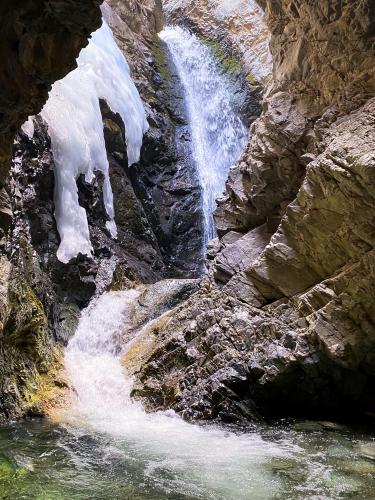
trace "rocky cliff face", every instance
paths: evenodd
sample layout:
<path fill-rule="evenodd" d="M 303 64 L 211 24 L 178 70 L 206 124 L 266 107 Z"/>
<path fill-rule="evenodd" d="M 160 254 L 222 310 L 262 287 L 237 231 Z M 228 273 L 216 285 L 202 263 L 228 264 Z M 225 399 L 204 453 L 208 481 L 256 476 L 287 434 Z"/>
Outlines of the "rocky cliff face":
<path fill-rule="evenodd" d="M 181 23 L 188 26 L 201 36 L 215 43 L 219 43 L 222 49 L 228 56 L 232 56 L 251 80 L 260 80 L 266 78 L 271 73 L 271 56 L 269 50 L 269 32 L 263 19 L 264 15 L 262 10 L 254 0 L 233 0 L 229 2 L 225 0 L 195 0 L 191 1 L 177 0 L 164 0 L 164 6 L 167 22 L 174 24 Z"/>
<path fill-rule="evenodd" d="M 373 415 L 375 402 L 371 388 L 374 381 L 375 316 L 372 301 L 374 283 L 373 226 L 372 220 L 375 125 L 374 74 L 375 13 L 372 2 L 320 2 L 280 0 L 261 2 L 271 34 L 271 48 L 273 59 L 273 80 L 266 90 L 262 116 L 252 125 L 250 141 L 241 162 L 230 174 L 225 195 L 219 204 L 216 219 L 220 239 L 210 248 L 211 278 L 206 285 L 170 318 L 170 322 L 155 333 L 155 344 L 148 363 L 136 373 L 135 395 L 146 399 L 150 408 L 171 407 L 191 418 L 219 418 L 230 421 L 267 414 L 323 416 L 343 418 Z"/>
<path fill-rule="evenodd" d="M 192 168 L 178 169 L 182 153 L 176 144 L 176 136 L 180 133 L 179 129 L 186 119 L 181 103 L 181 92 L 166 48 L 156 35 L 163 27 L 164 19 L 161 2 L 153 0 L 147 2 L 111 0 L 103 4 L 103 12 L 114 32 L 118 42 L 130 64 L 133 78 L 146 106 L 150 129 L 145 136 L 140 162 L 129 170 L 128 175 L 150 223 L 150 229 L 154 234 L 160 250 L 166 274 L 172 276 L 195 276 L 200 273 L 203 258 L 201 249 L 202 223 L 199 207 L 201 196 L 197 177 Z"/>
<path fill-rule="evenodd" d="M 149 410 L 172 408 L 189 419 L 218 419 L 232 421 L 290 414 L 344 418 L 375 414 L 374 384 L 375 312 L 372 302 L 375 281 L 374 232 L 372 216 L 375 133 L 375 86 L 374 81 L 375 13 L 371 0 L 318 2 L 307 0 L 259 0 L 269 29 L 264 26 L 262 15 L 253 2 L 235 2 L 166 0 L 168 18 L 188 25 L 207 41 L 250 98 L 260 94 L 259 80 L 267 83 L 267 39 L 270 33 L 274 73 L 266 88 L 262 114 L 252 126 L 249 143 L 239 164 L 231 170 L 226 191 L 215 214 L 219 238 L 211 244 L 207 256 L 209 275 L 198 292 L 148 327 L 146 345 L 142 336 L 133 344 L 131 370 L 135 380 L 133 395 L 142 399 Z M 6 2 L 0 9 L 5 70 L 0 106 L 2 115 L 0 217 L 0 419 L 38 410 L 34 395 L 39 386 L 51 385 L 51 366 L 59 368 L 60 348 L 74 329 L 79 312 L 93 294 L 105 289 L 111 281 L 121 286 L 131 281 L 153 282 L 168 274 L 194 275 L 200 268 L 200 193 L 194 175 L 180 175 L 176 166 L 183 152 L 176 149 L 174 139 L 186 126 L 177 82 L 163 46 L 154 37 L 162 22 L 160 1 L 109 0 L 103 11 L 132 67 L 133 74 L 147 107 L 150 126 L 138 165 L 128 168 L 121 119 L 101 103 L 120 238 L 112 242 L 106 229 L 100 176 L 90 185 L 79 179 L 80 202 L 87 210 L 94 251 L 93 260 L 79 257 L 65 266 L 56 259 L 58 236 L 53 215 L 53 160 L 45 122 L 37 117 L 33 139 L 20 131 L 15 143 L 11 175 L 7 177 L 10 147 L 17 129 L 28 115 L 38 113 L 52 82 L 73 68 L 76 55 L 100 21 L 98 2 L 70 2 L 66 0 L 41 5 L 31 1 L 15 12 Z M 251 123 L 259 110 L 249 105 L 243 108 Z"/>
<path fill-rule="evenodd" d="M 239 100 L 242 104 L 242 120 L 249 125 L 260 115 L 261 109 L 260 104 L 265 83 L 269 80 L 272 67 L 272 61 L 269 47 L 270 33 L 265 23 L 263 11 L 254 0 L 233 0 L 229 2 L 225 0 L 194 0 L 188 2 L 184 0 L 164 0 L 163 5 L 167 24 L 179 24 L 192 30 L 203 42 L 209 46 L 222 66 L 224 72 L 235 81 L 235 86 L 239 95 Z"/>
<path fill-rule="evenodd" d="M 3 1 L 0 9 L 2 69 L 1 74 L 1 91 L 0 111 L 1 115 L 0 172 L 1 188 L 9 168 L 9 162 L 14 135 L 28 116 L 39 112 L 45 101 L 52 83 L 63 76 L 75 67 L 75 60 L 82 47 L 86 45 L 89 34 L 100 26 L 100 0 L 85 0 L 81 2 L 53 0 L 47 3 L 43 2 L 26 1 L 17 6 L 11 1 Z"/>
<path fill-rule="evenodd" d="M 29 411 L 39 411 L 33 395 L 41 385 L 53 386 L 54 380 L 45 380 L 57 374 L 62 346 L 74 331 L 80 311 L 95 293 L 99 293 L 109 286 L 123 286 L 130 281 L 151 283 L 171 274 L 195 276 L 202 266 L 199 202 L 200 192 L 194 175 L 177 173 L 178 153 L 175 146 L 176 121 L 165 106 L 168 90 L 160 75 L 167 58 L 155 35 L 162 27 L 161 5 L 158 1 L 111 1 L 102 6 L 102 14 L 112 27 L 120 47 L 131 65 L 132 76 L 145 102 L 150 129 L 144 141 L 139 164 L 128 167 L 124 124 L 119 116 L 111 112 L 104 100 L 101 102 L 104 129 L 119 238 L 113 241 L 106 227 L 106 212 L 102 201 L 103 178 L 98 174 L 90 185 L 81 177 L 78 179 L 79 204 L 86 209 L 94 253 L 91 259 L 81 255 L 67 264 L 61 263 L 55 255 L 60 241 L 54 217 L 54 163 L 47 125 L 39 115 L 33 119 L 34 132 L 32 136 L 19 130 L 13 147 L 13 160 L 4 166 L 2 208 L 0 210 L 1 251 L 0 363 L 0 418 L 12 417 Z M 5 47 L 19 55 L 18 73 L 9 76 L 2 99 L 4 99 L 4 123 L 9 127 L 8 150 L 16 132 L 29 114 L 37 114 L 46 100 L 51 83 L 73 70 L 79 50 L 87 43 L 87 38 L 100 25 L 100 2 L 81 2 L 79 7 L 73 7 L 70 2 L 51 3 L 44 12 L 32 4 L 13 13 L 10 5 L 4 11 Z M 40 79 L 32 88 L 33 79 L 37 73 Z M 12 78 L 17 78 L 17 85 L 11 88 Z M 16 35 L 22 38 L 16 43 Z M 10 175 L 5 175 L 11 166 Z"/>
<path fill-rule="evenodd" d="M 19 411 L 20 403 L 29 400 L 39 378 L 47 373 L 49 366 L 60 357 L 54 348 L 47 317 L 53 298 L 39 271 L 39 263 L 23 234 L 19 234 L 17 249 L 10 250 L 12 240 L 16 236 L 13 230 L 19 215 L 21 192 L 15 188 L 15 182 L 8 177 L 13 142 L 16 132 L 29 115 L 37 114 L 45 102 L 52 83 L 65 75 L 75 67 L 75 60 L 81 48 L 87 44 L 88 35 L 99 27 L 101 18 L 99 0 L 85 0 L 81 2 L 54 1 L 48 2 L 25 1 L 16 5 L 12 2 L 2 2 L 0 9 L 1 52 L 2 58 L 0 112 L 0 262 L 0 419 L 14 416 Z M 48 174 L 38 180 L 42 188 L 50 188 L 50 175 L 44 164 L 49 159 L 44 156 L 38 166 L 41 175 Z M 32 171 L 35 164 L 31 162 L 22 178 L 27 183 L 29 175 L 34 178 L 38 171 Z M 36 203 L 29 189 L 26 203 L 32 212 Z M 44 228 L 49 225 L 48 214 L 43 213 Z M 36 156 L 41 145 L 34 144 Z M 46 299 L 43 305 L 40 299 Z"/>

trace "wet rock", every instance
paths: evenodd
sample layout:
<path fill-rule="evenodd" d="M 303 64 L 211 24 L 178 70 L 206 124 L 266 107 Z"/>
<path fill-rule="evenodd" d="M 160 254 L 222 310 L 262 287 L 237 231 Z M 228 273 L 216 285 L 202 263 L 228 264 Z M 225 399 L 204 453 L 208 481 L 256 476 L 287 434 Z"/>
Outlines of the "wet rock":
<path fill-rule="evenodd" d="M 13 476 L 15 472 L 15 468 L 11 460 L 6 456 L 2 454 L 0 454 L 0 478 L 3 482 L 9 479 Z"/>
<path fill-rule="evenodd" d="M 229 3 L 224 0 L 220 0 L 213 6 L 208 0 L 194 0 L 188 3 L 171 0 L 165 0 L 164 6 L 168 22 L 187 24 L 207 39 L 212 40 L 212 44 L 219 42 L 225 52 L 236 57 L 246 69 L 250 81 L 263 78 L 271 72 L 271 59 L 268 47 L 269 39 L 269 33 L 263 19 L 263 13 L 255 2 L 247 2 L 243 0 Z"/>
<path fill-rule="evenodd" d="M 144 200 L 154 190 L 148 185 L 144 194 L 139 192 L 129 173 L 123 123 L 102 102 L 103 121 L 115 202 L 118 240 L 111 238 L 106 227 L 107 216 L 102 202 L 103 180 L 99 174 L 88 184 L 82 176 L 77 181 L 80 205 L 86 208 L 94 254 L 90 258 L 80 255 L 67 264 L 60 263 L 56 256 L 59 238 L 54 217 L 54 164 L 47 127 L 39 116 L 33 119 L 34 135 L 20 131 L 14 146 L 12 171 L 4 190 L 0 181 L 0 247 L 9 255 L 9 261 L 1 256 L 0 271 L 0 338 L 7 337 L 0 345 L 0 418 L 19 415 L 24 411 L 43 413 L 43 403 L 33 401 L 33 397 L 41 383 L 40 377 L 54 364 L 55 343 L 66 344 L 76 328 L 79 310 L 87 305 L 94 294 L 104 292 L 114 281 L 117 287 L 128 286 L 130 281 L 154 282 L 171 271 L 167 257 L 169 248 L 162 234 L 155 231 L 162 226 L 159 219 L 154 220 L 144 207 Z M 99 3 L 91 0 L 70 8 L 70 16 L 65 16 L 71 1 L 52 2 L 46 17 L 43 10 L 36 12 L 31 3 L 13 12 L 5 5 L 0 23 L 4 20 L 16 51 L 18 47 L 11 20 L 23 29 L 22 40 L 29 47 L 40 47 L 36 53 L 29 52 L 22 62 L 38 71 L 40 87 L 35 91 L 31 74 L 26 88 L 22 73 L 13 89 L 15 94 L 22 87 L 29 101 L 26 107 L 21 97 L 22 111 L 13 106 L 14 119 L 19 128 L 20 116 L 37 113 L 53 80 L 74 67 L 74 59 L 90 33 L 98 27 L 100 20 Z M 112 2 L 115 12 L 106 5 L 102 8 L 110 18 L 120 44 L 132 66 L 133 76 L 146 101 L 154 102 L 156 89 L 160 89 L 161 83 L 154 85 L 153 78 L 157 73 L 156 65 L 150 49 L 152 38 L 160 27 L 160 5 L 150 1 L 139 9 L 136 2 L 130 0 L 126 2 Z M 160 159 L 159 170 L 170 170 L 170 176 L 174 176 L 173 123 L 168 125 L 159 100 L 154 107 L 148 106 L 147 111 L 158 135 L 147 142 L 148 163 L 152 170 L 152 158 L 157 150 Z M 11 271 L 23 277 L 20 289 L 9 298 L 8 275 Z M 44 51 L 56 58 L 55 67 L 44 59 Z M 50 21 L 48 33 L 42 40 L 39 31 Z M 36 304 L 43 322 L 29 311 Z M 22 69 L 16 56 L 12 57 L 17 71 Z M 179 200 L 193 195 L 177 193 Z M 20 306 L 17 313 L 12 304 L 13 299 Z M 56 44 L 60 37 L 64 37 L 64 44 Z M 64 56 L 58 57 L 65 44 Z M 27 10 L 28 25 L 23 19 Z M 90 4 L 90 15 L 85 11 Z M 175 204 L 170 209 L 178 212 Z M 182 204 L 182 210 L 191 208 Z M 9 231 L 6 240 L 4 229 Z"/>
<path fill-rule="evenodd" d="M 157 336 L 159 347 L 136 375 L 135 396 L 149 399 L 149 408 L 172 407 L 186 418 L 221 418 L 219 409 L 240 400 L 261 414 L 292 415 L 329 419 L 357 418 L 373 412 L 375 401 L 371 388 L 374 382 L 374 313 L 371 298 L 374 294 L 374 252 L 372 207 L 373 203 L 374 139 L 373 14 L 367 1 L 360 5 L 351 0 L 344 8 L 321 9 L 317 4 L 280 0 L 276 2 L 262 2 L 271 34 L 271 48 L 274 60 L 274 80 L 266 93 L 261 117 L 252 126 L 249 144 L 240 162 L 230 172 L 225 195 L 219 202 L 215 217 L 219 238 L 209 250 L 210 271 L 222 289 L 213 283 L 190 299 L 174 320 L 160 329 Z M 247 372 L 247 380 L 221 387 L 219 374 L 226 372 L 233 361 Z M 254 235 L 262 226 L 273 237 L 254 247 Z M 197 4 L 209 17 L 215 14 L 205 2 L 193 2 L 191 16 L 196 16 Z M 320 48 L 321 39 L 335 41 Z M 327 59 L 336 61 L 335 67 L 327 67 Z M 174 357 L 180 370 L 173 370 Z M 152 400 L 151 388 L 159 394 Z"/>
<path fill-rule="evenodd" d="M 347 430 L 347 427 L 334 422 L 324 421 L 301 421 L 293 424 L 292 428 L 297 431 L 306 432 L 319 432 L 323 431 L 336 432 L 341 432 Z"/>
<path fill-rule="evenodd" d="M 375 463 L 367 460 L 354 460 L 352 461 L 346 461 L 343 465 L 343 470 L 348 474 L 352 475 L 356 475 L 363 478 L 363 477 L 368 475 L 375 476 Z"/>
<path fill-rule="evenodd" d="M 138 302 L 140 311 L 139 316 L 149 320 L 160 315 L 167 310 L 173 308 L 178 304 L 189 298 L 199 287 L 201 280 L 199 279 L 184 280 L 180 279 L 169 279 L 160 281 L 152 285 L 147 287 L 138 299 Z"/>
<path fill-rule="evenodd" d="M 359 455 L 364 458 L 375 461 L 375 443 L 364 443 L 357 446 L 356 450 Z"/>
<path fill-rule="evenodd" d="M 290 481 L 292 481 L 298 484 L 302 484 L 305 482 L 308 472 L 307 467 L 301 466 L 301 463 L 296 461 L 292 459 L 284 458 L 273 458 L 267 466 L 271 469 L 272 473 L 281 478 Z"/>
<path fill-rule="evenodd" d="M 154 235 L 165 270 L 164 275 L 169 277 L 194 278 L 201 274 L 203 266 L 202 239 L 203 231 L 202 214 L 200 209 L 201 197 L 198 178 L 191 159 L 188 145 L 189 137 L 186 113 L 182 103 L 183 99 L 181 86 L 166 48 L 156 34 L 161 24 L 160 2 L 149 1 L 142 3 L 142 10 L 134 0 L 119 2 L 110 0 L 104 8 L 104 13 L 117 38 L 117 42 L 126 56 L 131 68 L 133 77 L 144 102 L 150 129 L 145 135 L 141 152 L 140 163 L 125 170 L 135 194 L 141 206 L 149 227 L 149 233 Z M 140 255 L 146 257 L 151 254 L 140 249 Z M 123 164 L 119 156 L 114 155 L 119 164 Z M 139 27 L 133 32 L 134 25 Z"/>

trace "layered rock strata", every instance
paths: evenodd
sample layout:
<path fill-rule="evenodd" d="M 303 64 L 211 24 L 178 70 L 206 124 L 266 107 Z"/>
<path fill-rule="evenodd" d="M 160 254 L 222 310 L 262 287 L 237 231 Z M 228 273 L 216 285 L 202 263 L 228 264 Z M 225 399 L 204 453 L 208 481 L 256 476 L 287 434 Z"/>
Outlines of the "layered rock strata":
<path fill-rule="evenodd" d="M 61 358 L 59 351 L 75 330 L 81 308 L 86 306 L 93 295 L 102 292 L 109 286 L 122 287 L 134 282 L 151 283 L 171 274 L 193 276 L 199 273 L 203 262 L 201 247 L 200 192 L 193 171 L 177 175 L 178 152 L 175 141 L 175 129 L 184 119 L 169 112 L 165 105 L 168 100 L 169 84 L 160 75 L 167 63 L 163 47 L 159 45 L 157 34 L 163 22 L 160 2 L 152 0 L 146 2 L 128 1 L 104 3 L 100 12 L 99 2 L 86 2 L 75 8 L 70 2 L 52 3 L 39 11 L 31 3 L 17 14 L 4 5 L 5 57 L 11 59 L 5 49 L 14 50 L 16 74 L 10 75 L 7 84 L 17 77 L 17 84 L 4 95 L 4 117 L 8 122 L 10 145 L 17 130 L 29 114 L 37 114 L 45 101 L 51 84 L 74 68 L 79 49 L 86 44 L 89 34 L 99 26 L 101 15 L 105 17 L 113 30 L 119 45 L 130 63 L 133 77 L 145 103 L 150 130 L 144 140 L 140 163 L 129 168 L 122 120 L 102 101 L 101 106 L 114 200 L 118 238 L 112 239 L 106 227 L 106 214 L 102 199 L 103 178 L 98 174 L 90 185 L 81 177 L 77 179 L 80 205 L 86 209 L 94 255 L 90 258 L 80 255 L 67 264 L 61 263 L 55 255 L 60 241 L 54 217 L 54 163 L 47 125 L 39 115 L 33 119 L 33 135 L 24 130 L 19 132 L 14 143 L 11 176 L 4 175 L 4 188 L 0 194 L 0 247 L 3 255 L 1 269 L 0 363 L 0 419 L 13 417 L 28 412 L 42 379 L 48 372 L 57 374 Z M 6 105 L 13 106 L 12 121 L 6 114 Z M 33 88 L 33 79 L 38 73 L 40 80 Z M 17 92 L 19 103 L 14 107 Z"/>
<path fill-rule="evenodd" d="M 315 2 L 281 0 L 258 2 L 264 7 L 271 34 L 271 49 L 274 63 L 273 80 L 266 93 L 262 115 L 252 126 L 250 141 L 241 161 L 230 173 L 225 195 L 219 203 L 216 219 L 220 239 L 212 243 L 208 253 L 212 276 L 206 285 L 160 329 L 155 332 L 155 347 L 146 364 L 136 372 L 135 396 L 143 398 L 150 409 L 173 408 L 190 419 L 218 418 L 233 421 L 268 415 L 303 415 L 347 419 L 374 415 L 375 401 L 371 387 L 374 382 L 375 319 L 372 298 L 374 291 L 373 192 L 374 148 L 375 144 L 374 31 L 375 13 L 371 2 L 329 2 L 329 6 Z"/>

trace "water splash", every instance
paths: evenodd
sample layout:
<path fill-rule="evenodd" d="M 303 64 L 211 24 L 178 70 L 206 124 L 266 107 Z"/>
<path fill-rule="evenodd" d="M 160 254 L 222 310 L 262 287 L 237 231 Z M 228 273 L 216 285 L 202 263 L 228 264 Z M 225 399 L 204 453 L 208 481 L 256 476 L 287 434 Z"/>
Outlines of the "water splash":
<path fill-rule="evenodd" d="M 83 311 L 76 334 L 70 342 L 66 352 L 66 366 L 74 391 L 71 408 L 66 411 L 63 424 L 68 431 L 62 445 L 70 454 L 70 460 L 86 471 L 96 467 L 120 485 L 124 480 L 137 485 L 137 490 L 145 494 L 133 498 L 227 500 L 308 498 L 312 500 L 322 498 L 339 499 L 361 487 L 354 479 L 345 475 L 342 463 L 354 454 L 349 439 L 325 434 L 299 434 L 289 429 L 256 426 L 249 433 L 234 432 L 215 426 L 200 426 L 187 423 L 171 412 L 146 413 L 139 403 L 133 402 L 130 396 L 132 383 L 120 363 L 124 353 L 121 349 L 126 337 L 131 345 L 132 320 L 140 293 L 137 289 L 123 292 L 109 292 L 93 300 L 89 307 Z M 103 498 L 125 497 L 104 492 Z"/>
<path fill-rule="evenodd" d="M 258 434 L 240 435 L 213 427 L 206 428 L 188 424 L 171 412 L 147 414 L 138 403 L 133 402 L 130 397 L 132 382 L 126 375 L 121 364 L 121 352 L 119 348 L 127 331 L 139 292 L 134 290 L 124 292 L 109 292 L 94 301 L 82 314 L 78 329 L 66 352 L 66 367 L 75 392 L 72 406 L 67 417 L 67 422 L 75 427 L 84 428 L 116 437 L 116 441 L 123 453 L 131 453 L 132 459 L 144 464 L 143 474 L 154 482 L 165 491 L 197 498 L 226 498 L 247 499 L 252 492 L 264 492 L 263 498 L 271 498 L 275 491 L 270 474 L 262 465 L 273 456 L 287 456 L 284 447 L 265 442 Z M 265 480 L 269 485 L 264 488 Z"/>
<path fill-rule="evenodd" d="M 187 111 L 191 133 L 193 154 L 202 187 L 204 222 L 205 222 L 205 243 L 216 236 L 216 232 L 213 217 L 213 213 L 216 206 L 216 200 L 223 192 L 230 167 L 238 161 L 246 143 L 248 132 L 236 110 L 234 99 L 234 85 L 222 71 L 211 50 L 194 35 L 181 27 L 166 27 L 158 36 L 167 44 L 184 90 Z"/>

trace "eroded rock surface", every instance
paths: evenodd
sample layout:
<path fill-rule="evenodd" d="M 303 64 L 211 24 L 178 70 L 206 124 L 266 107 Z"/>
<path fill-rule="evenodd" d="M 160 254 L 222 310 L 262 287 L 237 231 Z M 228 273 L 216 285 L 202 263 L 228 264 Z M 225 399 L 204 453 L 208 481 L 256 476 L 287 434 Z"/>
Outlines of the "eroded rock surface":
<path fill-rule="evenodd" d="M 0 115 L 1 138 L 0 143 L 0 187 L 2 187 L 9 168 L 9 163 L 14 135 L 28 116 L 38 113 L 45 102 L 52 83 L 64 76 L 75 67 L 75 60 L 81 49 L 86 45 L 89 34 L 100 26 L 100 0 L 84 0 L 78 3 L 70 0 L 53 0 L 47 3 L 43 2 L 26 1 L 16 5 L 13 1 L 4 0 L 0 8 L 1 39 L 0 44 L 2 57 Z"/>
<path fill-rule="evenodd" d="M 271 71 L 271 56 L 269 50 L 269 32 L 263 19 L 264 15 L 262 10 L 254 0 L 233 0 L 229 2 L 225 0 L 194 0 L 190 1 L 180 0 L 165 0 L 164 5 L 167 21 L 173 24 L 181 23 L 190 27 L 204 37 L 213 42 L 219 42 L 226 53 L 231 54 L 237 59 L 247 74 L 253 79 L 260 80 L 268 76 Z"/>
<path fill-rule="evenodd" d="M 38 113 L 45 102 L 52 84 L 73 69 L 80 50 L 86 45 L 89 34 L 100 26 L 100 0 L 85 0 L 81 2 L 53 0 L 49 2 L 26 1 L 17 4 L 11 1 L 3 1 L 0 8 L 1 53 L 0 142 L 0 300 L 0 367 L 0 418 L 17 416 L 21 407 L 36 387 L 36 380 L 39 375 L 46 372 L 55 359 L 47 317 L 40 297 L 49 295 L 43 284 L 38 283 L 39 298 L 35 288 L 35 274 L 31 278 L 32 259 L 36 257 L 27 251 L 28 243 L 21 238 L 17 256 L 9 252 L 9 237 L 18 216 L 20 194 L 8 177 L 13 141 L 17 131 L 28 116 Z M 48 226 L 48 214 L 41 214 L 44 227 Z M 50 179 L 49 173 L 42 182 L 47 186 Z M 44 305 L 47 310 L 50 303 L 48 298 Z M 27 412 L 27 403 L 21 410 Z M 43 171 L 43 160 L 39 168 Z"/>
<path fill-rule="evenodd" d="M 120 47 L 126 56 L 132 71 L 132 76 L 144 102 L 150 127 L 144 138 L 140 162 L 129 169 L 127 173 L 157 241 L 165 269 L 165 274 L 170 276 L 195 277 L 200 274 L 203 264 L 202 246 L 203 228 L 202 216 L 200 212 L 201 195 L 198 178 L 192 162 L 187 161 L 188 149 L 181 150 L 180 144 L 189 141 L 181 85 L 176 76 L 171 58 L 164 43 L 158 38 L 157 33 L 162 29 L 164 20 L 160 2 L 153 0 L 142 2 L 130 0 L 120 2 L 111 0 L 103 5 L 103 13 L 113 30 Z"/>
<path fill-rule="evenodd" d="M 375 133 L 374 94 L 374 31 L 375 13 L 371 2 L 335 1 L 322 5 L 318 2 L 281 0 L 259 2 L 266 10 L 266 20 L 270 29 L 273 61 L 273 80 L 267 89 L 261 117 L 253 124 L 249 144 L 239 164 L 231 170 L 225 193 L 216 212 L 219 239 L 209 247 L 210 281 L 154 333 L 153 349 L 147 353 L 149 361 L 135 370 L 134 395 L 145 401 L 149 409 L 172 407 L 189 419 L 220 419 L 228 421 L 258 418 L 263 415 L 304 415 L 344 419 L 374 415 L 375 401 L 371 387 L 374 381 L 375 318 L 372 298 L 374 293 L 373 184 Z"/>
<path fill-rule="evenodd" d="M 69 22 L 66 17 L 69 1 L 57 6 L 52 2 L 48 15 L 41 9 L 40 18 L 34 20 L 32 6 L 18 13 L 22 22 L 6 7 L 10 17 L 4 17 L 5 24 L 15 19 L 15 32 L 25 26 L 22 43 L 31 46 L 31 35 L 35 36 L 35 52 L 21 52 L 35 59 L 28 62 L 24 59 L 19 63 L 33 65 L 41 76 L 40 88 L 34 93 L 27 106 L 20 101 L 20 116 L 14 118 L 13 134 L 29 114 L 36 114 L 46 99 L 49 85 L 73 68 L 81 46 L 85 45 L 89 34 L 99 26 L 101 13 L 112 29 L 118 44 L 129 62 L 133 79 L 143 98 L 150 127 L 144 141 L 139 164 L 128 167 L 124 124 L 119 116 L 111 111 L 105 101 L 100 102 L 113 191 L 118 238 L 113 240 L 106 226 L 107 217 L 103 201 L 103 177 L 97 173 L 92 183 L 87 183 L 82 175 L 77 180 L 79 204 L 86 209 L 93 252 L 91 257 L 80 255 L 67 264 L 61 263 L 55 255 L 60 242 L 54 216 L 54 163 L 47 125 L 39 115 L 32 119 L 33 134 L 26 129 L 19 132 L 14 145 L 11 175 L 6 179 L 5 188 L 0 193 L 0 248 L 4 255 L 4 283 L 9 282 L 5 270 L 9 266 L 11 284 L 19 276 L 22 284 L 30 293 L 21 295 L 39 302 L 44 320 L 43 335 L 34 331 L 36 349 L 31 350 L 22 343 L 13 344 L 19 327 L 12 321 L 13 302 L 24 299 L 12 296 L 6 285 L 1 295 L 3 310 L 0 318 L 4 339 L 1 343 L 3 368 L 1 376 L 0 393 L 8 394 L 0 406 L 0 417 L 22 414 L 30 407 L 25 401 L 30 401 L 49 365 L 60 358 L 54 354 L 55 346 L 66 344 L 75 330 L 80 312 L 94 295 L 102 292 L 110 286 L 120 288 L 133 283 L 153 283 L 169 275 L 198 276 L 203 266 L 201 214 L 199 208 L 201 195 L 196 176 L 192 169 L 179 169 L 180 152 L 176 146 L 176 130 L 184 125 L 183 111 L 179 109 L 181 98 L 173 73 L 168 68 L 168 55 L 156 36 L 163 24 L 161 1 L 151 0 L 146 2 L 110 0 L 99 8 L 99 2 L 90 2 L 97 8 L 83 19 L 90 1 L 72 9 Z M 63 38 L 66 43 L 64 57 L 58 57 L 64 44 L 57 45 Z M 56 69 L 52 60 L 44 61 L 44 55 L 56 58 Z M 19 86 L 26 85 L 18 68 Z M 14 370 L 22 373 L 22 377 L 13 377 Z M 23 86 L 12 91 L 22 93 Z M 30 87 L 33 82 L 31 76 L 27 81 Z M 30 14 L 29 22 L 22 17 Z M 14 36 L 7 32 L 9 40 Z"/>

